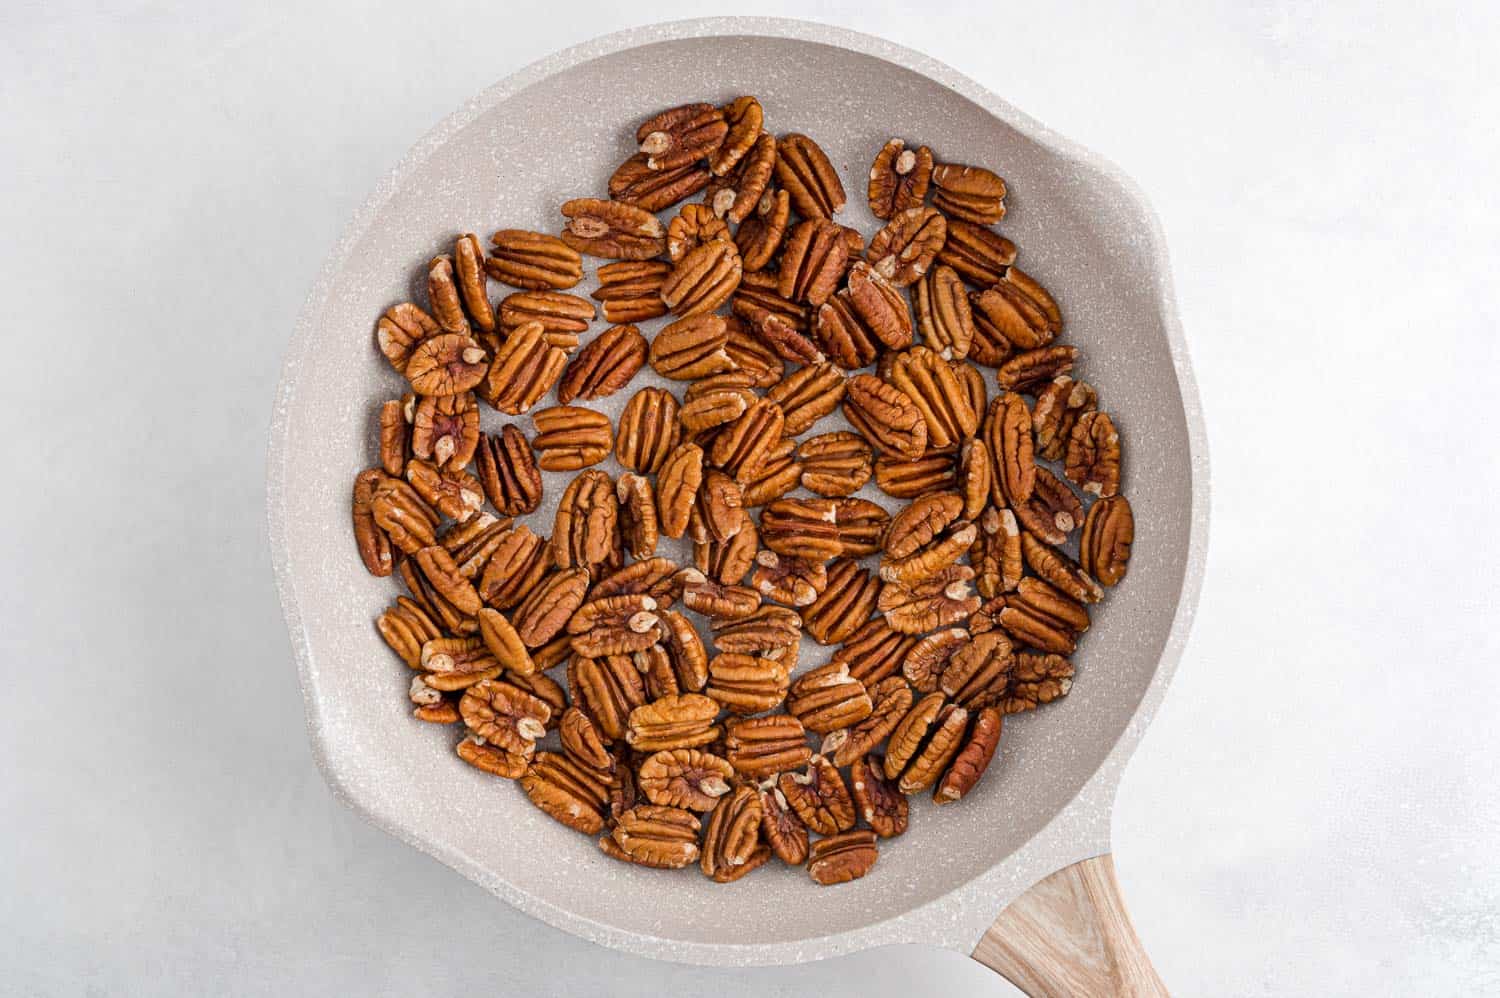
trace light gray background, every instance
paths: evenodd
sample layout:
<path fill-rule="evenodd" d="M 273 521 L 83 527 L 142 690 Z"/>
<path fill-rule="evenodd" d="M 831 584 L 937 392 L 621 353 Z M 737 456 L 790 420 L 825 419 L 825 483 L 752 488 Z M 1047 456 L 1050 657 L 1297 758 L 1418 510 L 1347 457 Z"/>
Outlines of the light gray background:
<path fill-rule="evenodd" d="M 550 51 L 623 26 L 705 12 L 686 3 L 610 7 L 298 2 L 268 11 L 241 4 L 6 4 L 0 11 L 0 269 L 9 431 L 0 436 L 0 650 L 9 678 L 0 741 L 0 991 L 19 994 L 1015 994 L 1008 985 L 958 954 L 897 947 L 805 967 L 725 972 L 648 962 L 587 945 L 518 914 L 439 865 L 375 832 L 334 803 L 311 763 L 290 654 L 272 587 L 263 526 L 264 442 L 281 350 L 318 263 L 363 195 L 420 134 L 475 91 Z M 1180 994 L 1465 994 L 1500 990 L 1500 804 L 1495 793 L 1500 642 L 1495 636 L 1497 323 L 1500 13 L 1492 6 L 1225 2 L 1113 7 L 1088 4 L 961 5 L 942 16 L 887 4 L 759 3 L 753 13 L 812 17 L 887 36 L 948 62 L 1137 177 L 1163 217 L 1209 426 L 1215 480 L 1212 551 L 1197 627 L 1166 703 L 1125 776 L 1115 817 L 1116 860 L 1137 926 L 1167 982 Z"/>

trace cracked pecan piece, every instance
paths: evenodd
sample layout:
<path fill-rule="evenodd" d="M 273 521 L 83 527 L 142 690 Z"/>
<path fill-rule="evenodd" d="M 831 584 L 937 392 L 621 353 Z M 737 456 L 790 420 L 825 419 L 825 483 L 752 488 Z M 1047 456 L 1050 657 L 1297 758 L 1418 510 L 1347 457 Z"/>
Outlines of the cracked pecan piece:
<path fill-rule="evenodd" d="M 412 454 L 446 469 L 462 469 L 472 461 L 479 436 L 479 411 L 472 391 L 451 396 L 425 396 L 415 401 L 411 425 L 410 444 Z"/>
<path fill-rule="evenodd" d="M 1032 414 L 1037 456 L 1046 460 L 1057 461 L 1063 458 L 1072 429 L 1080 416 L 1097 408 L 1097 393 L 1086 383 L 1062 374 L 1038 391 Z"/>
<path fill-rule="evenodd" d="M 611 425 L 607 415 L 582 407 L 562 405 L 536 411 L 532 417 L 538 431 L 532 442 L 540 469 L 548 471 L 574 471 L 602 461 L 609 453 L 613 444 Z"/>
<path fill-rule="evenodd" d="M 427 279 L 427 292 L 433 316 L 443 332 L 470 336 L 472 328 L 463 306 L 451 256 L 443 254 L 429 260 Z"/>
<path fill-rule="evenodd" d="M 916 285 L 916 322 L 925 342 L 944 358 L 962 360 L 968 356 L 975 333 L 973 316 L 969 298 L 958 274 L 951 266 L 941 263 L 930 269 Z"/>
<path fill-rule="evenodd" d="M 805 135 L 794 133 L 783 136 L 778 142 L 775 175 L 777 182 L 789 193 L 794 209 L 805 219 L 828 219 L 845 207 L 846 197 L 841 181 L 826 154 L 813 140 Z"/>
<path fill-rule="evenodd" d="M 626 742 L 639 752 L 652 752 L 664 749 L 693 748 L 716 742 L 722 736 L 722 728 L 714 722 L 721 708 L 716 700 L 699 693 L 687 693 L 661 698 L 637 707 L 630 712 L 626 734 Z"/>
<path fill-rule="evenodd" d="M 789 227 L 790 219 L 790 199 L 786 190 L 774 191 L 767 188 L 755 203 L 754 214 L 744 217 L 734 239 L 740 251 L 745 274 L 760 271 L 768 265 L 777 253 Z M 736 205 L 740 203 L 737 196 Z"/>
<path fill-rule="evenodd" d="M 687 251 L 676 263 L 672 271 L 662 285 L 660 293 L 670 312 L 681 317 L 710 313 L 728 300 L 740 283 L 743 269 L 738 250 L 733 242 L 726 239 L 713 239 Z"/>
<path fill-rule="evenodd" d="M 1053 475 L 1051 471 L 1039 465 L 1036 469 L 1035 484 L 1031 498 L 1026 502 L 1015 507 L 1015 515 L 1023 528 L 1047 543 L 1056 546 L 1066 543 L 1069 534 L 1084 521 L 1084 513 L 1082 503 L 1067 484 Z"/>
<path fill-rule="evenodd" d="M 392 573 L 394 565 L 390 538 L 377 521 L 374 509 L 377 492 L 387 477 L 380 468 L 372 468 L 362 472 L 355 478 L 352 501 L 352 519 L 357 548 L 364 565 L 372 576 L 387 577 Z M 431 527 L 436 524 L 429 524 L 426 539 L 431 543 Z"/>
<path fill-rule="evenodd" d="M 405 596 L 399 596 L 394 604 L 382 612 L 376 621 L 377 630 L 385 642 L 403 661 L 410 669 L 421 669 L 421 648 L 429 641 L 442 637 L 442 630 L 423 607 L 415 601 Z"/>
<path fill-rule="evenodd" d="M 495 280 L 518 288 L 530 290 L 565 290 L 578 284 L 583 277 L 582 258 L 577 251 L 555 236 L 518 229 L 503 229 L 492 234 L 490 254 L 483 264 L 485 272 Z"/>
<path fill-rule="evenodd" d="M 722 652 L 709 662 L 707 684 L 703 691 L 734 715 L 747 716 L 773 710 L 785 700 L 790 680 L 787 665 L 776 660 L 740 653 Z"/>
<path fill-rule="evenodd" d="M 651 367 L 664 377 L 676 380 L 692 380 L 736 369 L 735 363 L 727 351 L 728 328 L 724 317 L 712 314 L 697 314 L 674 321 L 658 332 L 650 345 L 648 356 Z"/>
<path fill-rule="evenodd" d="M 887 220 L 903 211 L 921 205 L 927 193 L 933 169 L 932 151 L 925 145 L 909 150 L 902 139 L 894 138 L 887 142 L 876 156 L 869 173 L 867 196 L 871 212 L 878 219 Z"/>
<path fill-rule="evenodd" d="M 909 805 L 906 797 L 894 782 L 886 778 L 883 771 L 884 759 L 877 754 L 856 758 L 851 764 L 850 780 L 852 793 L 858 813 L 876 834 L 883 838 L 891 838 L 903 834 L 908 827 Z"/>
<path fill-rule="evenodd" d="M 448 638 L 429 639 L 422 647 L 420 665 L 426 672 L 423 678 L 428 685 L 440 691 L 450 691 L 467 688 L 481 681 L 492 679 L 500 674 L 502 667 L 480 639 L 472 637 Z"/>
<path fill-rule="evenodd" d="M 808 854 L 807 875 L 823 887 L 854 881 L 872 870 L 877 853 L 874 833 L 866 828 L 855 828 L 816 841 Z"/>
<path fill-rule="evenodd" d="M 700 163 L 694 162 L 686 163 L 671 169 L 657 170 L 650 168 L 650 157 L 643 153 L 637 153 L 626 159 L 609 178 L 607 188 L 611 199 L 654 213 L 665 209 L 703 190 L 711 180 L 711 173 Z"/>
<path fill-rule="evenodd" d="M 485 566 L 478 590 L 484 602 L 502 611 L 517 607 L 540 582 L 552 566 L 552 550 L 550 544 L 538 537 L 525 525 L 516 525 L 507 530 L 498 540 Z"/>
<path fill-rule="evenodd" d="M 512 753 L 469 736 L 461 740 L 456 747 L 456 754 L 469 765 L 484 772 L 507 779 L 518 779 L 525 774 L 529 761 L 529 757 Z"/>
<path fill-rule="evenodd" d="M 596 835 L 602 830 L 609 803 L 609 787 L 604 776 L 561 753 L 542 752 L 537 754 L 518 782 L 533 804 L 559 822 L 583 834 Z"/>
<path fill-rule="evenodd" d="M 1072 346 L 1050 346 L 1017 354 L 1008 359 L 998 367 L 996 376 L 998 383 L 1003 390 L 1031 393 L 1038 387 L 1070 371 L 1079 354 L 1078 349 Z"/>
<path fill-rule="evenodd" d="M 650 169 L 658 171 L 671 169 L 712 157 L 721 146 L 729 130 L 723 110 L 710 104 L 700 102 L 687 104 L 664 111 L 643 122 L 637 129 L 636 139 L 640 146 L 640 152 L 648 157 L 647 164 Z"/>
<path fill-rule="evenodd" d="M 628 719 L 632 712 L 647 702 L 644 684 L 633 660 L 625 656 L 609 656 L 598 659 L 574 655 L 568 662 L 566 679 L 578 706 L 586 713 L 605 739 L 614 743 L 626 738 L 628 730 Z"/>
<path fill-rule="evenodd" d="M 968 724 L 969 714 L 964 708 L 945 702 L 942 692 L 934 692 L 917 703 L 891 734 L 883 767 L 885 778 L 896 780 L 899 791 L 908 794 L 920 792 L 935 783 L 961 747 L 961 741 Z"/>
<path fill-rule="evenodd" d="M 888 582 L 883 586 L 876 606 L 892 628 L 906 634 L 920 634 L 960 622 L 978 610 L 981 600 L 970 591 L 970 581 L 975 573 L 969 566 L 952 565 L 925 579 L 909 586 L 898 582 Z"/>
<path fill-rule="evenodd" d="M 569 706 L 563 713 L 558 727 L 561 744 L 565 752 L 581 765 L 603 772 L 612 772 L 617 761 L 610 753 L 600 732 L 586 713 L 576 706 Z"/>
<path fill-rule="evenodd" d="M 1074 670 L 1070 661 L 1061 655 L 1041 652 L 1023 652 L 1018 654 L 1010 678 L 1010 684 L 1002 706 L 1006 714 L 1020 713 L 1054 701 L 1067 694 L 1071 688 Z"/>
<path fill-rule="evenodd" d="M 848 666 L 851 675 L 873 689 L 876 685 L 897 672 L 909 651 L 917 641 L 916 637 L 895 631 L 882 618 L 878 616 L 866 622 L 847 639 L 831 658 L 830 663 Z"/>
<path fill-rule="evenodd" d="M 783 298 L 796 302 L 804 302 L 814 307 L 821 305 L 834 291 L 846 268 L 848 249 L 841 226 L 825 219 L 810 218 L 796 224 L 789 230 L 781 255 L 777 292 Z"/>
<path fill-rule="evenodd" d="M 498 435 L 484 435 L 477 451 L 476 470 L 485 495 L 496 509 L 508 516 L 517 516 L 532 512 L 538 508 L 542 495 L 542 480 L 529 444 L 519 429 L 507 424 Z"/>
<path fill-rule="evenodd" d="M 568 351 L 575 349 L 579 342 L 579 334 L 585 331 L 595 316 L 595 306 L 586 299 L 560 291 L 517 291 L 502 299 L 500 307 L 500 326 L 508 336 L 521 326 L 534 322 L 542 326 L 544 339 L 552 346 Z"/>
<path fill-rule="evenodd" d="M 486 400 L 498 410 L 509 415 L 518 415 L 529 411 L 557 381 L 567 364 L 567 355 L 564 350 L 547 342 L 542 323 L 534 322 L 514 328 L 497 351 L 487 371 L 482 392 Z"/>
<path fill-rule="evenodd" d="M 848 666 L 840 662 L 830 662 L 806 672 L 792 683 L 786 698 L 788 712 L 799 719 L 809 731 L 824 734 L 860 723 L 873 712 L 873 702 L 865 685 L 851 674 Z"/>
<path fill-rule="evenodd" d="M 690 252 L 713 241 L 732 241 L 727 224 L 705 204 L 690 204 L 684 206 L 668 225 L 667 234 L 667 255 L 673 264 L 677 264 Z"/>
<path fill-rule="evenodd" d="M 955 449 L 963 440 L 977 433 L 979 419 L 971 405 L 968 393 L 957 377 L 951 364 L 927 348 L 919 345 L 893 357 L 889 379 L 890 384 L 905 394 L 922 414 L 928 428 L 927 437 L 928 447 L 935 450 Z"/>
<path fill-rule="evenodd" d="M 404 302 L 391 307 L 376 321 L 376 345 L 398 373 L 404 375 L 411 355 L 417 346 L 425 340 L 442 332 L 439 325 L 428 313 L 415 304 Z"/>
<path fill-rule="evenodd" d="M 1127 499 L 1121 494 L 1097 500 L 1090 509 L 1085 520 L 1080 545 L 1080 568 L 1104 587 L 1116 586 L 1126 576 L 1134 532 L 1133 514 Z"/>
<path fill-rule="evenodd" d="M 978 225 L 989 225 L 1000 221 L 1005 215 L 1004 200 L 1007 190 L 1004 180 L 990 170 L 980 167 L 944 163 L 934 166 L 931 177 L 934 193 L 933 204 L 949 216 Z"/>
<path fill-rule="evenodd" d="M 881 680 L 869 691 L 873 709 L 866 718 L 849 727 L 836 729 L 826 734 L 821 749 L 822 754 L 831 757 L 836 766 L 849 765 L 881 744 L 910 709 L 914 698 L 913 692 L 900 675 L 890 675 Z"/>
<path fill-rule="evenodd" d="M 640 390 L 628 401 L 620 416 L 615 455 L 623 467 L 642 474 L 649 474 L 663 471 L 670 456 L 678 446 L 680 431 L 678 423 L 679 405 L 674 395 L 662 388 L 648 387 Z M 665 479 L 658 478 L 658 498 L 665 500 L 667 492 Z M 674 534 L 669 531 L 666 536 L 681 536 L 680 532 Z"/>
<path fill-rule="evenodd" d="M 860 434 L 844 431 L 836 431 L 812 437 L 801 444 L 798 455 L 802 466 L 801 485 L 819 495 L 831 497 L 849 496 L 864 486 L 872 478 L 874 451 Z"/>
<path fill-rule="evenodd" d="M 610 833 L 599 840 L 600 850 L 612 858 L 656 869 L 679 869 L 689 866 L 699 858 L 698 834 L 701 824 L 697 817 L 680 808 L 647 804 L 640 804 L 620 812 Z"/>
<path fill-rule="evenodd" d="M 634 559 L 650 559 L 655 553 L 659 537 L 660 529 L 654 489 L 649 479 L 631 472 L 623 473 L 617 483 L 617 498 L 619 502 L 619 520 L 621 537 L 627 551 Z"/>
<path fill-rule="evenodd" d="M 642 208 L 619 201 L 610 201 L 594 198 L 577 198 L 564 203 L 560 211 L 567 219 L 561 238 L 568 246 L 581 253 L 601 258 L 621 260 L 648 260 L 665 252 L 665 228 L 655 216 Z"/>
<path fill-rule="evenodd" d="M 777 779 L 771 775 L 758 786 L 762 809 L 761 833 L 773 853 L 786 864 L 800 867 L 807 859 L 809 848 L 809 837 L 807 828 L 796 814 L 777 785 Z"/>
<path fill-rule="evenodd" d="M 484 378 L 487 368 L 487 354 L 474 340 L 463 334 L 445 333 L 426 338 L 413 349 L 405 367 L 405 373 L 414 391 L 419 395 L 455 395 L 474 389 Z"/>
<path fill-rule="evenodd" d="M 871 442 L 882 449 L 909 459 L 919 458 L 926 452 L 928 428 L 921 411 L 907 394 L 873 375 L 860 373 L 848 379 L 843 407 L 846 418 Z"/>
<path fill-rule="evenodd" d="M 779 778 L 777 786 L 792 809 L 807 828 L 821 835 L 833 835 L 851 828 L 856 824 L 856 815 L 852 798 L 837 768 L 822 755 L 813 755 L 802 772 L 783 772 Z"/>
<path fill-rule="evenodd" d="M 411 423 L 415 416 L 416 396 L 409 392 L 403 399 L 385 401 L 378 412 L 380 467 L 390 476 L 399 477 L 403 474 L 406 461 L 410 453 Z"/>
<path fill-rule="evenodd" d="M 865 257 L 876 273 L 897 287 L 906 287 L 917 281 L 928 271 L 947 237 L 947 222 L 943 215 L 932 208 L 918 205 L 898 212 L 871 240 Z"/>
<path fill-rule="evenodd" d="M 585 567 L 555 570 L 536 586 L 514 613 L 513 624 L 528 648 L 538 648 L 562 633 L 567 623 L 582 603 L 589 584 L 589 572 Z"/>
<path fill-rule="evenodd" d="M 1063 464 L 1065 475 L 1086 493 L 1102 499 L 1118 495 L 1121 473 L 1121 450 L 1119 436 L 1108 413 L 1096 410 L 1081 414 L 1076 421 L 1069 436 Z"/>
<path fill-rule="evenodd" d="M 570 362 L 558 385 L 557 395 L 560 402 L 567 405 L 577 399 L 592 401 L 609 396 L 623 388 L 645 364 L 648 352 L 647 342 L 636 326 L 627 324 L 610 328 L 586 345 Z"/>
<path fill-rule="evenodd" d="M 707 683 L 708 669 L 707 652 L 695 627 L 683 614 L 673 611 L 663 611 L 660 615 L 665 633 L 662 645 L 673 680 L 673 693 L 701 691 Z"/>
<path fill-rule="evenodd" d="M 705 813 L 714 808 L 719 799 L 730 792 L 733 770 L 728 762 L 716 755 L 699 749 L 674 749 L 654 752 L 642 762 L 637 773 L 637 785 L 651 803 Z"/>
<path fill-rule="evenodd" d="M 538 740 L 545 734 L 545 725 L 552 712 L 548 704 L 510 683 L 493 679 L 484 679 L 468 688 L 460 701 L 459 710 L 466 726 L 473 735 L 491 745 L 527 759 L 532 757 Z"/>
<path fill-rule="evenodd" d="M 728 883 L 739 879 L 766 862 L 770 855 L 770 848 L 760 842 L 760 826 L 763 814 L 762 804 L 755 788 L 741 784 L 717 803 L 710 817 L 702 850 L 700 868 L 704 874 L 719 883 Z"/>
<path fill-rule="evenodd" d="M 600 302 L 605 319 L 613 323 L 635 323 L 667 314 L 667 308 L 660 295 L 660 289 L 672 269 L 670 264 L 653 260 L 625 261 L 604 265 L 598 269 L 599 286 L 590 296 Z"/>
<path fill-rule="evenodd" d="M 985 422 L 985 434 L 988 447 L 996 459 L 996 473 L 994 477 L 995 500 L 997 504 L 1008 504 L 1013 508 L 1025 503 L 1030 499 L 1035 487 L 1036 471 L 1030 413 L 1024 400 L 1017 392 L 1007 391 L 992 402 Z"/>
<path fill-rule="evenodd" d="M 934 801 L 939 805 L 957 801 L 974 788 L 988 767 L 998 748 L 1003 726 L 1003 715 L 994 707 L 984 707 L 976 713 L 970 732 L 934 790 Z"/>
<path fill-rule="evenodd" d="M 1015 589 L 1021 578 L 1024 565 L 1021 544 L 1021 532 L 1014 513 L 1010 509 L 989 507 L 981 515 L 979 521 L 980 530 L 970 555 L 970 560 L 976 571 L 976 587 L 982 597 L 990 599 Z"/>
<path fill-rule="evenodd" d="M 581 605 L 568 621 L 567 630 L 575 654 L 591 657 L 629 654 L 647 649 L 658 642 L 665 635 L 656 612 L 658 605 L 653 597 L 643 594 L 625 594 L 596 599 Z"/>
<path fill-rule="evenodd" d="M 737 224 L 743 224 L 758 208 L 759 203 L 771 192 L 770 185 L 777 154 L 776 140 L 770 133 L 762 131 L 753 141 L 747 152 L 733 168 L 709 181 L 703 202 L 716 216 Z"/>
<path fill-rule="evenodd" d="M 851 559 L 840 558 L 829 567 L 827 585 L 814 601 L 802 610 L 803 627 L 806 632 L 821 644 L 836 644 L 846 639 L 872 615 L 880 590 L 880 580 Z"/>
<path fill-rule="evenodd" d="M 990 287 L 1002 279 L 1007 269 L 1016 261 L 1016 247 L 1012 242 L 990 229 L 950 215 L 947 230 L 947 238 L 937 257 L 938 261 L 951 267 L 963 278 L 978 287 Z"/>
<path fill-rule="evenodd" d="M 802 768 L 811 757 L 811 750 L 806 741 L 805 729 L 797 718 L 786 714 L 750 718 L 731 718 L 726 722 L 725 753 L 728 761 L 737 773 L 748 779 L 762 779 L 780 772 Z"/>
<path fill-rule="evenodd" d="M 623 561 L 615 484 L 604 471 L 589 469 L 576 476 L 566 488 L 558 503 L 551 541 L 554 565 L 564 569 L 582 567 L 597 575 L 618 568 Z"/>

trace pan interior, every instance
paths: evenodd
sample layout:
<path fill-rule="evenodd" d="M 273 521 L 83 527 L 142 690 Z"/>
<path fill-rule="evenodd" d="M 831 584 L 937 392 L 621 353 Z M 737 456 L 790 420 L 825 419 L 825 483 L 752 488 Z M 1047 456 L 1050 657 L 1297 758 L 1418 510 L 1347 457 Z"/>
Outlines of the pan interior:
<path fill-rule="evenodd" d="M 337 267 L 311 336 L 297 343 L 288 408 L 284 502 L 288 577 L 310 651 L 309 688 L 320 746 L 339 789 L 368 814 L 488 885 L 614 929 L 674 940 L 722 944 L 790 941 L 852 930 L 902 914 L 953 890 L 1011 855 L 1072 799 L 1124 731 L 1158 664 L 1177 603 L 1187 558 L 1191 480 L 1187 427 L 1139 208 L 1112 180 L 1041 145 L 940 84 L 879 58 L 817 43 L 770 37 L 717 37 L 662 42 L 607 55 L 560 72 L 489 108 L 412 167 Z M 347 525 L 349 483 L 357 470 L 374 463 L 374 407 L 404 387 L 372 346 L 373 319 L 388 305 L 420 293 L 421 264 L 462 232 L 514 227 L 557 231 L 557 204 L 576 195 L 602 195 L 611 170 L 630 153 L 634 123 L 661 108 L 692 100 L 726 100 L 744 92 L 760 96 L 771 130 L 809 133 L 828 151 L 851 197 L 844 222 L 874 233 L 863 192 L 870 159 L 892 135 L 931 146 L 939 160 L 989 165 L 1006 178 L 1012 190 L 1001 230 L 1020 247 L 1020 264 L 1056 295 L 1065 313 L 1065 339 L 1084 351 L 1077 375 L 1094 384 L 1127 443 L 1124 488 L 1135 508 L 1137 537 L 1129 577 L 1100 607 L 1076 657 L 1078 676 L 1070 696 L 1039 712 L 1007 719 L 1001 757 L 969 799 L 949 808 L 914 799 L 910 832 L 882 846 L 873 875 L 837 889 L 818 889 L 800 872 L 774 863 L 731 887 L 716 886 L 694 871 L 667 873 L 633 868 L 602 856 L 595 842 L 557 825 L 531 806 L 517 788 L 463 766 L 453 755 L 455 732 L 411 721 L 403 694 L 408 678 L 370 624 L 398 587 L 363 573 Z M 532 519 L 543 535 L 566 476 L 548 476 L 548 504 Z M 648 369 L 624 393 L 596 405 L 616 416 L 626 397 L 655 378 Z M 803 667 L 827 657 L 807 640 Z M 486 430 L 500 426 L 498 413 L 485 409 Z"/>

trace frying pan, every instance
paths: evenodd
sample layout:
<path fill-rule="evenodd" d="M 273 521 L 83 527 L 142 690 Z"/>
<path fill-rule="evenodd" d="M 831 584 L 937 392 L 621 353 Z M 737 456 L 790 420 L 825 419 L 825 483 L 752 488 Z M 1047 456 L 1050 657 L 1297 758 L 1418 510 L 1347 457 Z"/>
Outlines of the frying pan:
<path fill-rule="evenodd" d="M 290 344 L 276 404 L 269 457 L 269 521 L 277 581 L 299 669 L 315 757 L 336 795 L 372 823 L 433 856 L 534 917 L 607 946 L 663 959 L 725 966 L 809 961 L 887 943 L 927 942 L 968 952 L 1033 994 L 1161 990 L 1120 903 L 1108 855 L 1110 811 L 1122 768 L 1164 693 L 1189 629 L 1204 561 L 1208 511 L 1205 436 L 1172 293 L 1160 227 L 1137 189 L 1108 164 L 1060 138 L 950 67 L 880 39 L 800 21 L 736 18 L 687 21 L 625 31 L 554 54 L 484 91 L 423 138 L 358 211 L 318 276 Z M 1007 719 L 1000 758 L 963 804 L 941 809 L 916 798 L 908 834 L 884 843 L 872 874 L 839 888 L 817 889 L 803 873 L 774 863 L 733 885 L 621 864 L 541 813 L 512 787 L 453 758 L 453 732 L 407 718 L 404 669 L 381 643 L 370 620 L 394 595 L 392 581 L 368 577 L 355 555 L 347 499 L 353 473 L 374 463 L 374 406 L 403 387 L 372 345 L 373 320 L 389 304 L 419 295 L 424 262 L 460 232 L 515 227 L 557 232 L 561 201 L 603 191 L 609 172 L 630 153 L 633 124 L 661 108 L 693 100 L 725 100 L 747 92 L 761 97 L 770 130 L 808 132 L 827 150 L 851 194 L 842 222 L 875 231 L 862 194 L 868 163 L 891 135 L 928 144 L 942 160 L 991 165 L 1011 184 L 1003 232 L 1020 246 L 1021 264 L 1058 296 L 1066 318 L 1064 337 L 1084 351 L 1078 374 L 1095 385 L 1126 440 L 1123 490 L 1135 506 L 1136 542 L 1128 576 L 1099 609 L 1076 657 L 1078 675 L 1070 695 L 1040 711 Z M 648 369 L 624 392 L 596 404 L 614 418 L 636 387 L 658 382 Z M 528 521 L 546 535 L 556 506 L 546 504 Z M 802 666 L 820 664 L 828 653 L 807 641 Z M 567 476 L 548 475 L 545 493 L 554 504 Z"/>

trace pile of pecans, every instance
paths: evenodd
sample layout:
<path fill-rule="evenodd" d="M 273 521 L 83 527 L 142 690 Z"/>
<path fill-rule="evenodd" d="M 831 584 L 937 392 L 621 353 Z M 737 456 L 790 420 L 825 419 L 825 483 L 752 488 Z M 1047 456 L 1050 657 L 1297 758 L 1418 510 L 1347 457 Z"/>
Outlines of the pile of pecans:
<path fill-rule="evenodd" d="M 639 150 L 609 178 L 608 197 L 568 200 L 561 236 L 504 229 L 489 244 L 468 233 L 427 269 L 428 307 L 398 303 L 377 320 L 376 342 L 411 390 L 379 408 L 379 464 L 355 477 L 352 518 L 360 555 L 373 575 L 399 574 L 408 591 L 378 617 L 380 635 L 414 672 L 409 693 L 419 720 L 465 727 L 457 755 L 482 771 L 516 781 L 533 804 L 623 861 L 671 869 L 695 862 L 716 882 L 736 880 L 775 856 L 826 885 L 862 877 L 876 861 L 877 841 L 906 831 L 909 795 L 930 790 L 938 805 L 958 801 L 976 785 L 997 751 L 1004 717 L 1066 695 L 1091 606 L 1124 577 L 1133 537 L 1132 509 L 1120 492 L 1121 441 L 1091 386 L 1070 376 L 1079 351 L 1056 341 L 1063 319 L 1053 296 L 1015 265 L 1017 248 L 991 227 L 1005 216 L 1006 182 L 986 168 L 943 163 L 893 138 L 869 168 L 868 206 L 886 224 L 869 239 L 835 220 L 847 197 L 828 156 L 806 135 L 771 136 L 753 96 L 718 107 L 704 102 L 666 110 L 638 127 Z M 641 387 L 615 424 L 589 404 L 624 390 L 644 365 L 685 388 Z M 518 521 L 541 506 L 544 472 L 576 473 L 561 492 L 549 538 Z M 609 327 L 581 345 L 597 314 L 594 302 L 567 292 L 584 281 L 584 256 L 606 259 L 593 294 Z M 531 413 L 531 439 L 512 421 L 482 432 L 480 401 L 511 417 Z M 835 649 L 827 662 L 796 675 L 803 636 Z M 691 541 L 691 567 L 657 553 L 664 538 Z M 840 409 L 850 428 L 804 435 Z M 490 280 L 518 289 L 492 305 Z M 671 317 L 649 340 L 636 323 Z M 858 492 L 899 500 L 894 515 Z M 665 224 L 655 215 L 701 192 Z M 616 479 L 597 466 L 612 455 L 622 470 Z"/>

